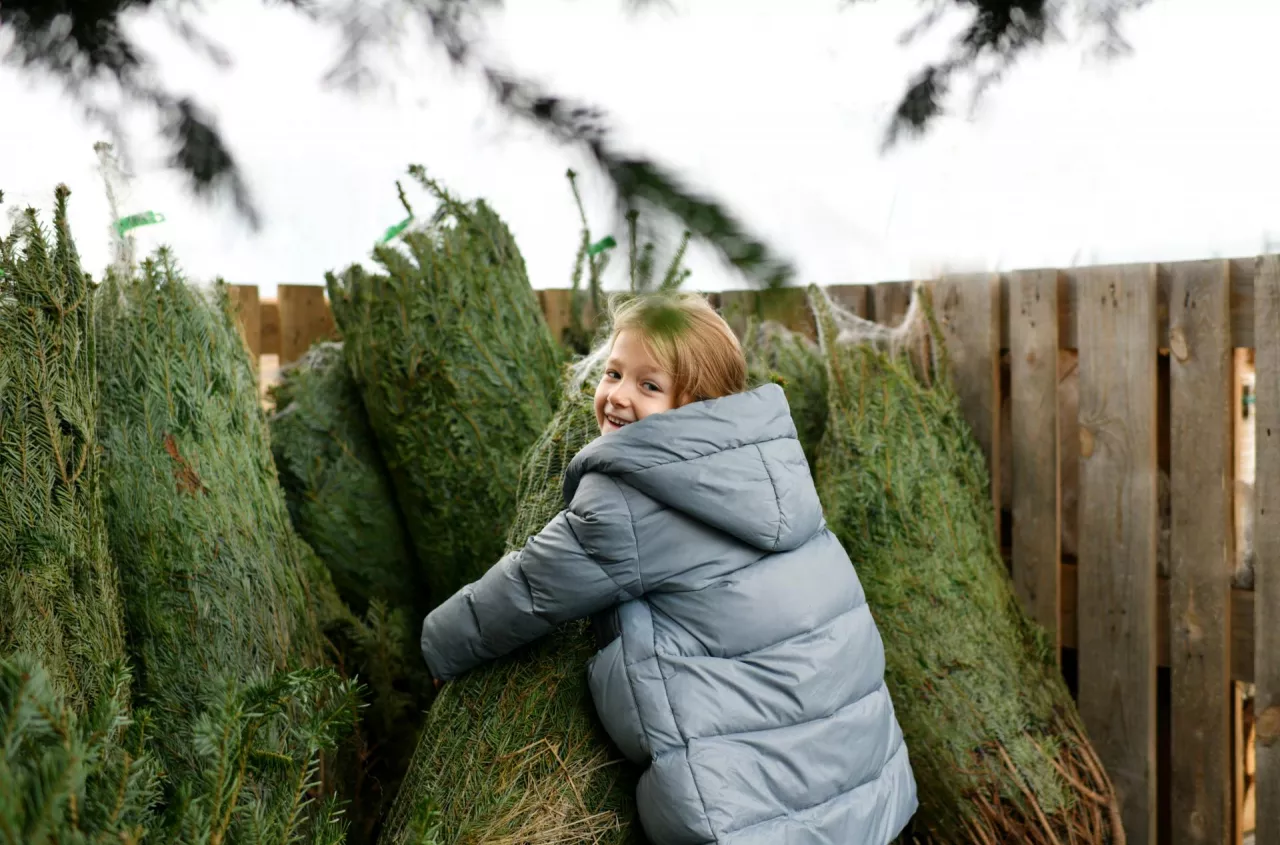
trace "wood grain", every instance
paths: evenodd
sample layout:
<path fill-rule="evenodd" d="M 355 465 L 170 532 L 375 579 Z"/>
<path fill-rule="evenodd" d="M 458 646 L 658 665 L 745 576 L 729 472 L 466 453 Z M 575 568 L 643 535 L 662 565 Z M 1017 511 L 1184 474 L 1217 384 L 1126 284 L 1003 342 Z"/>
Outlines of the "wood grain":
<path fill-rule="evenodd" d="M 1060 620 L 1060 514 L 1058 386 L 1058 270 L 1018 273 L 1010 282 L 1011 431 L 1012 531 L 1012 573 L 1017 593 L 1028 613 L 1047 631 L 1056 654 L 1061 643 Z"/>
<path fill-rule="evenodd" d="M 1079 711 L 1117 792 L 1129 845 L 1155 845 L 1157 825 L 1156 762 L 1156 678 L 1157 409 L 1156 266 L 1134 265 L 1077 272 L 1081 442 L 1079 572 Z"/>
<path fill-rule="evenodd" d="M 1255 637 L 1256 791 L 1257 845 L 1280 845 L 1280 256 L 1266 256 L 1259 264 L 1255 283 L 1256 393 L 1256 516 L 1254 530 L 1255 572 Z"/>
<path fill-rule="evenodd" d="M 963 413 L 983 451 L 990 471 L 993 517 L 998 538 L 1000 534 L 1000 435 L 999 426 L 1000 392 L 998 317 L 1000 288 L 995 274 L 949 276 L 931 285 L 933 305 L 951 365 L 952 381 L 960 399 Z"/>
<path fill-rule="evenodd" d="M 1230 838 L 1232 826 L 1230 638 L 1230 600 L 1234 555 L 1233 504 L 1233 358 L 1230 332 L 1229 263 L 1221 261 L 1179 264 L 1172 272 L 1169 301 L 1170 343 L 1170 623 L 1169 645 L 1171 669 L 1171 833 L 1173 845 L 1221 845 Z"/>
<path fill-rule="evenodd" d="M 327 302 L 325 287 L 317 285 L 279 285 L 277 293 L 280 344 L 279 361 L 282 366 L 297 360 L 318 340 L 336 338 L 336 329 L 334 319 Z"/>
<path fill-rule="evenodd" d="M 256 366 L 258 358 L 262 353 L 261 305 L 259 301 L 259 291 L 257 285 L 228 285 L 228 294 L 232 307 L 240 326 L 241 331 Z"/>

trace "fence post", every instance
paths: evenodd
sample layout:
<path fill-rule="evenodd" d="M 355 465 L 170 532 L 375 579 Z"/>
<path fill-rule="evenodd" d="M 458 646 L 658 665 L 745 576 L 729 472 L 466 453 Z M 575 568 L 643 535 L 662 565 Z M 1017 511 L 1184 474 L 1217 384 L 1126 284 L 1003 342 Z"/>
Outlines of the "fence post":
<path fill-rule="evenodd" d="M 1079 416 L 1081 443 L 1078 591 L 1079 711 L 1117 792 L 1129 845 L 1155 845 L 1157 840 L 1156 699 L 1157 633 L 1157 281 L 1155 264 L 1079 270 L 1077 306 L 1079 361 Z"/>
<path fill-rule="evenodd" d="M 1233 362 L 1230 317 L 1231 266 L 1225 260 L 1177 264 L 1169 269 L 1170 429 L 1170 609 L 1169 650 L 1171 689 L 1171 829 L 1173 845 L 1220 845 L 1230 838 L 1232 810 L 1231 744 L 1230 611 L 1234 540 L 1233 522 Z"/>

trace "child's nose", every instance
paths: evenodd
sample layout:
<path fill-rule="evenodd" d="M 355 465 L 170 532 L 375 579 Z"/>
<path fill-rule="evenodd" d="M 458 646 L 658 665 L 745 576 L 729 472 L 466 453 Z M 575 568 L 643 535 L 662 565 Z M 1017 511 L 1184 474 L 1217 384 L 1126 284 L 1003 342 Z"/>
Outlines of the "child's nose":
<path fill-rule="evenodd" d="M 616 406 L 625 406 L 629 404 L 631 400 L 630 391 L 625 384 L 619 384 L 612 391 L 609 398 L 610 403 Z"/>

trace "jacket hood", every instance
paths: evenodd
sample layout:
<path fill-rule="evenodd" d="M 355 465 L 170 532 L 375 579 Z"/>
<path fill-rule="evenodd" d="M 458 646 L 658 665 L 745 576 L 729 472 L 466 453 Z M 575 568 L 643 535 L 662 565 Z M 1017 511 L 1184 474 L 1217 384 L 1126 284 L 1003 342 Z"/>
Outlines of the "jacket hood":
<path fill-rule="evenodd" d="M 813 480 L 782 388 L 772 383 L 747 392 L 693 403 L 674 410 L 650 416 L 594 440 L 571 461 L 564 478 L 564 501 L 571 502 L 583 475 L 595 472 L 615 477 L 657 501 L 765 551 L 785 551 L 799 547 L 820 529 L 824 520 Z"/>

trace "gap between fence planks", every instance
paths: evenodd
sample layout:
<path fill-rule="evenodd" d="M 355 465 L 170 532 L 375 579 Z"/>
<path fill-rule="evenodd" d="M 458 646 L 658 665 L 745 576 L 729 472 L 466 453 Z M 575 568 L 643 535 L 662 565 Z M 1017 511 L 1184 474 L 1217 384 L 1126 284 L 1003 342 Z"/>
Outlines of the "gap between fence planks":
<path fill-rule="evenodd" d="M 1254 541 L 1256 560 L 1255 600 L 1256 766 L 1256 845 L 1280 845 L 1280 381 L 1280 256 L 1265 256 L 1259 263 L 1255 287 L 1256 353 L 1256 513 Z"/>
<path fill-rule="evenodd" d="M 1233 508 L 1234 478 L 1232 401 L 1234 380 L 1229 298 L 1230 264 L 1221 260 L 1179 265 L 1172 273 L 1169 299 L 1170 347 L 1170 624 L 1171 732 L 1178 740 L 1172 745 L 1171 836 L 1173 845 L 1221 845 L 1232 836 L 1232 726 L 1230 607 L 1234 549 Z"/>
<path fill-rule="evenodd" d="M 1158 641 L 1156 588 L 1157 492 L 1157 298 L 1155 265 L 1092 269 L 1075 274 L 1078 292 L 1079 378 L 1079 415 L 1081 442 L 1078 611 L 1080 664 L 1079 711 L 1118 793 L 1128 845 L 1157 845 L 1156 733 L 1157 721 L 1156 674 Z"/>

